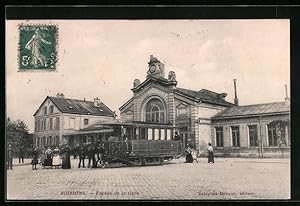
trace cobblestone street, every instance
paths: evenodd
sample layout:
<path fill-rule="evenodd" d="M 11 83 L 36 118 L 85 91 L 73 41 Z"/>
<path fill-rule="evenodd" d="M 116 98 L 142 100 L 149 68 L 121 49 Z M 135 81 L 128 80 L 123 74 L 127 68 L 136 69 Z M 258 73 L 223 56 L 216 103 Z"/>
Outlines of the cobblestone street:
<path fill-rule="evenodd" d="M 119 199 L 216 199 L 290 199 L 290 161 L 287 159 L 266 159 L 216 158 L 215 164 L 208 164 L 206 159 L 200 159 L 199 163 L 186 164 L 182 158 L 162 166 L 131 167 L 96 169 L 80 168 L 76 168 L 78 160 L 72 160 L 72 169 L 68 170 L 56 169 L 47 169 L 31 170 L 31 165 L 24 165 L 16 166 L 11 170 L 7 170 L 7 199 L 33 199 L 37 200 L 50 199 Z"/>

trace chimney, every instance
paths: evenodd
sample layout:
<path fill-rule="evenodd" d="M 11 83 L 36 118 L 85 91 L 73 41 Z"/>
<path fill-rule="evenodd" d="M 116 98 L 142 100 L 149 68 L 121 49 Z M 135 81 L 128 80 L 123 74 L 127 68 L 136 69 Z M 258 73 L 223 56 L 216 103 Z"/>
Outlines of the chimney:
<path fill-rule="evenodd" d="M 235 94 L 234 103 L 236 106 L 239 106 L 239 101 L 237 97 L 236 81 L 238 80 L 234 79 L 233 82 L 234 80 L 234 90 Z"/>
<path fill-rule="evenodd" d="M 285 83 L 285 92 L 286 96 L 285 99 L 285 103 L 289 104 L 290 102 L 290 98 L 288 97 L 288 93 L 287 86 Z"/>
<path fill-rule="evenodd" d="M 64 94 L 62 93 L 57 93 L 57 95 L 55 96 L 62 98 L 64 98 Z"/>
<path fill-rule="evenodd" d="M 96 107 L 100 107 L 100 103 L 101 103 L 100 99 L 97 97 L 95 98 L 94 99 L 94 106 Z"/>

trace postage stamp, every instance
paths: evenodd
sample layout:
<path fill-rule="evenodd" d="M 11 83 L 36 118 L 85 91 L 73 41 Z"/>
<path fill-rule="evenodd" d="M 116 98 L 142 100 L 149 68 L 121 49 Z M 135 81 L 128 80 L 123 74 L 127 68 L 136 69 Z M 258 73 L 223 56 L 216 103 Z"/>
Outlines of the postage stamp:
<path fill-rule="evenodd" d="M 28 71 L 39 70 L 54 71 L 56 70 L 57 56 L 57 47 L 58 29 L 57 25 L 23 25 L 19 25 L 19 71 Z"/>

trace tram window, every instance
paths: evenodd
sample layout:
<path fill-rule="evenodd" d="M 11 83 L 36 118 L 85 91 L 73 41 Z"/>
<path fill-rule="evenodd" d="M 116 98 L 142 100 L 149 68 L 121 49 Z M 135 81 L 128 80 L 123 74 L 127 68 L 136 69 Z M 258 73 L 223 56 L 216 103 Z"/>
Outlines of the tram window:
<path fill-rule="evenodd" d="M 146 129 L 148 130 L 148 140 L 152 140 L 152 134 L 153 136 L 152 132 L 152 129 L 150 128 Z"/>
<path fill-rule="evenodd" d="M 140 132 L 139 130 L 140 134 L 140 139 L 146 139 L 146 128 L 140 128 Z"/>
<path fill-rule="evenodd" d="M 160 138 L 161 140 L 165 140 L 165 129 L 161 129 L 160 132 Z"/>
<path fill-rule="evenodd" d="M 154 139 L 157 140 L 159 139 L 159 129 L 154 129 Z"/>
<path fill-rule="evenodd" d="M 87 137 L 85 135 L 81 137 L 81 142 L 83 143 L 87 143 Z"/>
<path fill-rule="evenodd" d="M 170 140 L 171 138 L 171 130 L 169 129 L 167 129 L 167 140 Z"/>

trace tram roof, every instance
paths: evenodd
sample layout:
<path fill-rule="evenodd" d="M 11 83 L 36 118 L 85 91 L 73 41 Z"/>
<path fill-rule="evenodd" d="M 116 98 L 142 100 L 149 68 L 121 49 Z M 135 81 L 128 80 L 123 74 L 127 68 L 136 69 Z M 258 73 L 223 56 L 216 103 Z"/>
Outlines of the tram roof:
<path fill-rule="evenodd" d="M 174 128 L 176 127 L 171 124 L 166 123 L 154 124 L 156 123 L 140 122 L 136 121 L 130 122 L 126 122 L 113 121 L 109 122 L 99 122 L 92 125 L 82 130 L 95 130 L 95 129 L 111 127 L 116 126 L 140 127 L 146 127 L 155 128 L 153 127 L 160 128 Z"/>

